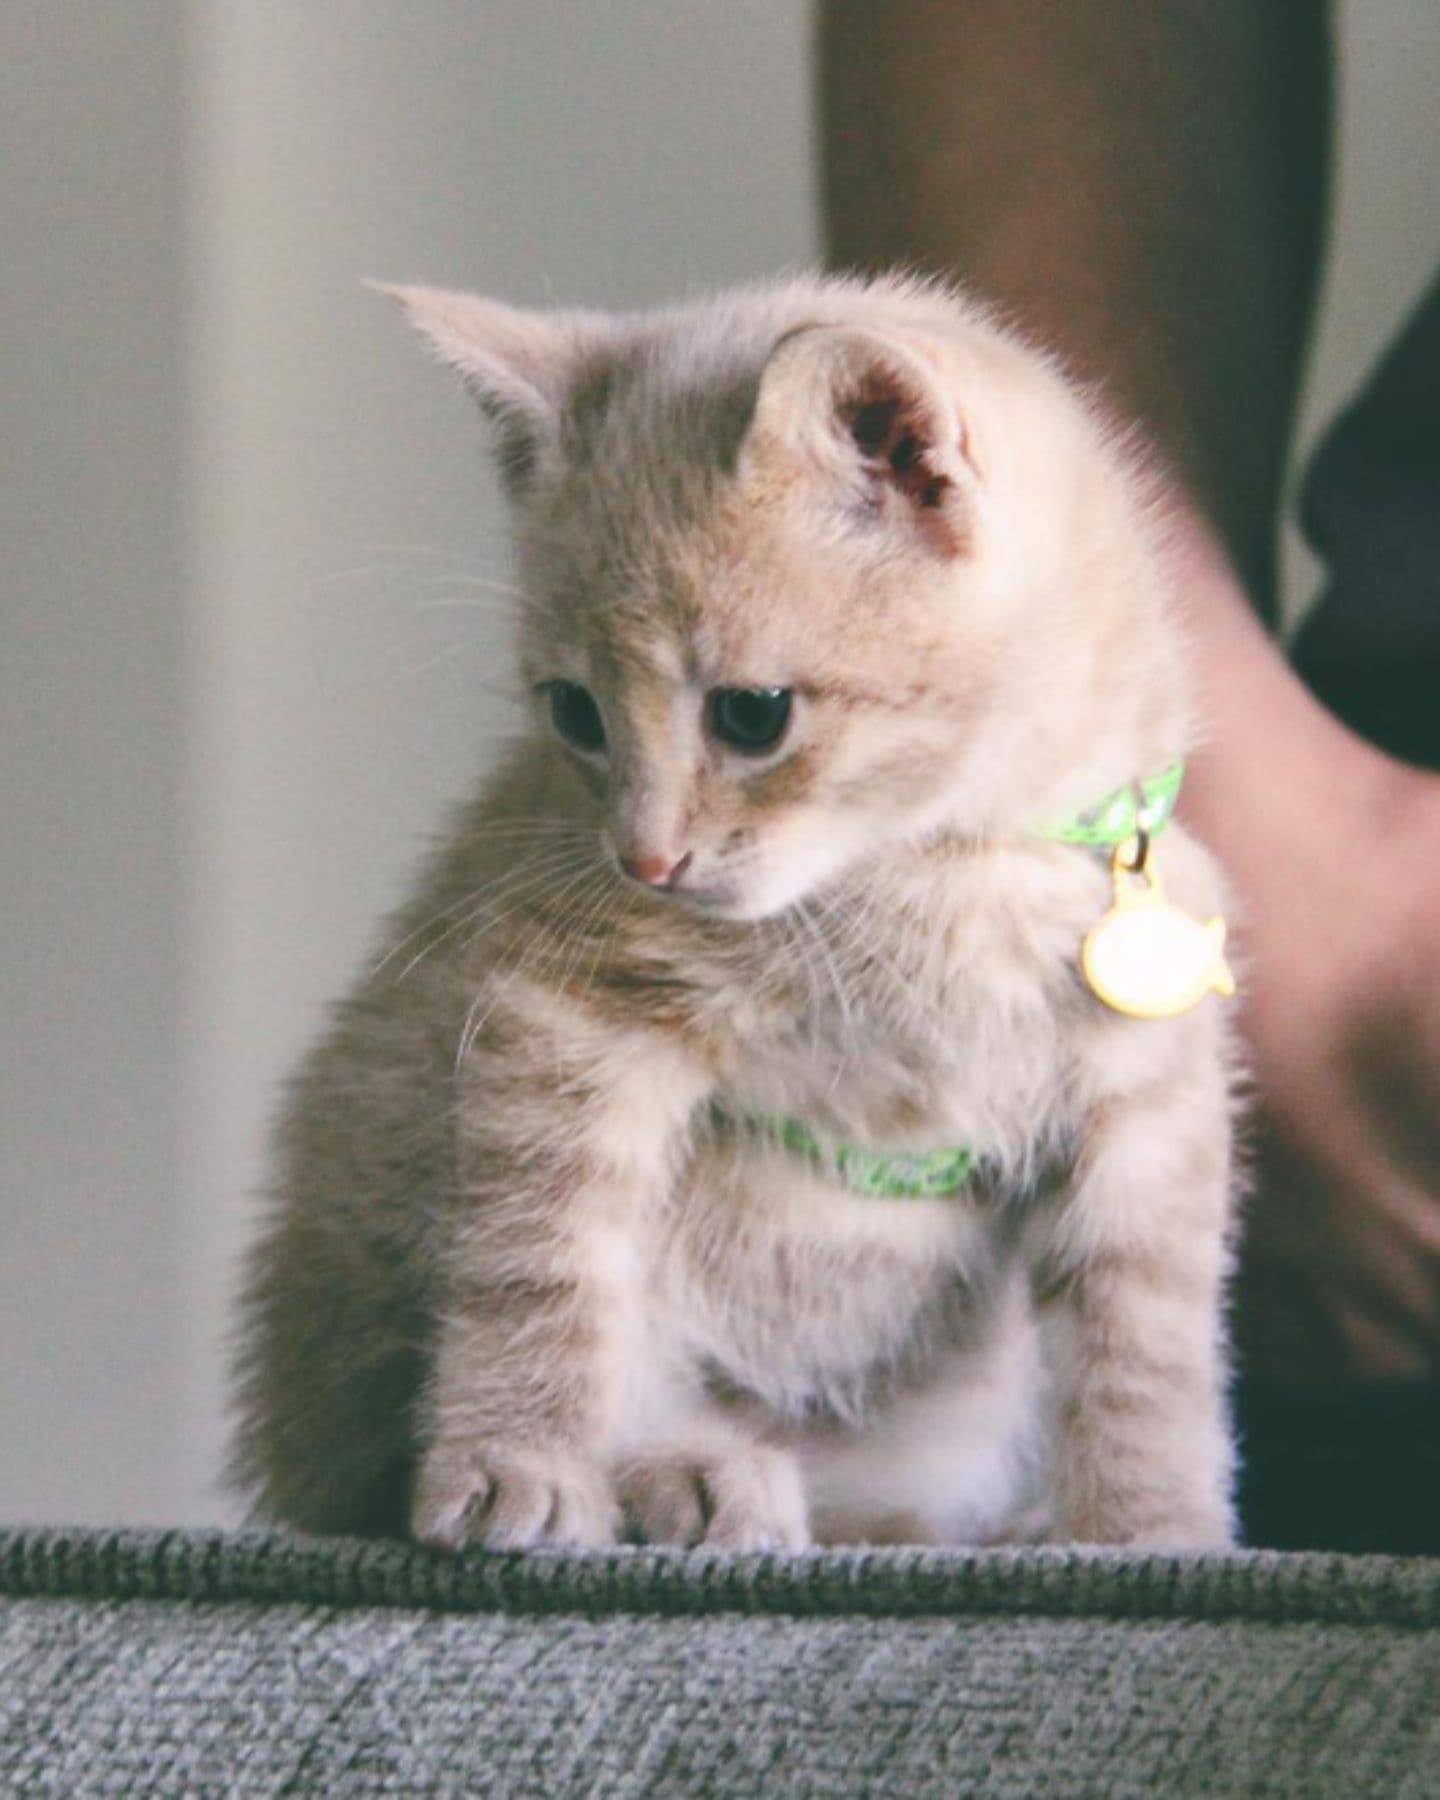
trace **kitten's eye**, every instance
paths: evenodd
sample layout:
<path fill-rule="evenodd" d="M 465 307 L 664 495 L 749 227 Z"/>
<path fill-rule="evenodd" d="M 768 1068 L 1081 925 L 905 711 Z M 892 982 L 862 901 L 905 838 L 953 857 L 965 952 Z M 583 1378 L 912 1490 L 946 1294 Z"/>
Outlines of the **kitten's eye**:
<path fill-rule="evenodd" d="M 785 688 L 748 689 L 718 688 L 709 695 L 710 724 L 715 736 L 728 745 L 744 753 L 761 754 L 774 748 L 784 736 L 790 720 L 792 707 L 792 690 Z"/>
<path fill-rule="evenodd" d="M 598 705 L 592 694 L 583 686 L 572 682 L 556 680 L 548 684 L 551 716 L 556 731 L 565 742 L 580 751 L 594 753 L 605 749 L 606 735 L 603 719 Z"/>

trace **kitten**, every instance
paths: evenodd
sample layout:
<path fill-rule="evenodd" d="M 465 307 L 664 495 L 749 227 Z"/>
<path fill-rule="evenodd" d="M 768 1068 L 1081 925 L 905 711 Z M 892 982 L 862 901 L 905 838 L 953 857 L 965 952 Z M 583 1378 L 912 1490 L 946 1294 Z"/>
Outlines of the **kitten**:
<path fill-rule="evenodd" d="M 317 1531 L 398 1532 L 441 1546 L 649 1541 L 794 1548 L 810 1541 L 989 1541 L 1024 1534 L 1129 1544 L 1221 1545 L 1233 1532 L 1222 1305 L 1231 1215 L 1231 1053 L 1218 1000 L 1157 1021 L 1113 1012 L 1080 978 L 1079 946 L 1113 900 L 1108 851 L 1057 840 L 1051 827 L 1173 764 L 1189 740 L 1180 646 L 1157 485 L 1059 372 L 961 297 L 895 278 L 798 280 L 642 317 L 530 313 L 461 293 L 396 290 L 410 317 L 494 419 L 519 530 L 521 660 L 535 728 L 468 811 L 385 936 L 386 964 L 351 995 L 301 1073 L 282 1129 L 273 1212 L 252 1257 L 244 1306 L 238 1474 L 269 1518 Z M 1170 892 L 1192 913 L 1214 910 L 1218 881 L 1205 851 L 1173 823 L 1159 844 Z"/>

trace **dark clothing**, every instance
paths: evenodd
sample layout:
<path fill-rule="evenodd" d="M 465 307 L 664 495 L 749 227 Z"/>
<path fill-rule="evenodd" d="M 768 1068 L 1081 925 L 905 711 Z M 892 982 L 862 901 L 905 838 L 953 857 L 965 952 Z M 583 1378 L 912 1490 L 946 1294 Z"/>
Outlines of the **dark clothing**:
<path fill-rule="evenodd" d="M 1440 1384 L 1403 1381 L 1300 1390 L 1269 1382 L 1245 1381 L 1238 1396 L 1241 1462 L 1240 1503 L 1245 1542 L 1259 1547 L 1440 1555 Z"/>
<path fill-rule="evenodd" d="M 1371 741 L 1410 763 L 1440 770 L 1440 286 L 1438 281 L 1361 397 L 1344 413 L 1319 450 L 1303 490 L 1301 513 L 1307 535 L 1326 565 L 1327 585 L 1297 640 L 1295 661 L 1310 686 L 1331 710 Z M 1238 1397 L 1243 1467 L 1241 1502 L 1248 1542 L 1266 1546 L 1440 1554 L 1440 1384 L 1420 1381 L 1304 1391 L 1243 1379 Z"/>
<path fill-rule="evenodd" d="M 1440 769 L 1440 286 L 1438 281 L 1360 399 L 1343 415 L 1316 457 L 1302 496 L 1302 519 L 1308 536 L 1326 565 L 1329 585 L 1296 644 L 1296 664 L 1319 698 L 1363 735 L 1407 761 Z"/>

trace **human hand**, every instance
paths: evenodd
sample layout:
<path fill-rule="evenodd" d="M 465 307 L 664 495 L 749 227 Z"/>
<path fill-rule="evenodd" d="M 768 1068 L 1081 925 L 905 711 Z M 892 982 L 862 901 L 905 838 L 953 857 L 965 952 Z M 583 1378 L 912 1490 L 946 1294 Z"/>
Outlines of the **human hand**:
<path fill-rule="evenodd" d="M 1235 890 L 1243 1024 L 1257 1096 L 1256 1190 L 1246 1210 L 1239 1337 L 1248 1367 L 1262 1376 L 1299 1384 L 1440 1374 L 1440 777 L 1398 764 L 1349 732 L 1306 691 L 1257 621 L 1227 564 L 1193 514 L 1177 531 L 1208 741 L 1192 763 L 1184 804 L 1193 823 L 1221 857 Z"/>
<path fill-rule="evenodd" d="M 1259 1185 L 1250 1209 L 1244 1263 L 1241 1340 L 1256 1371 L 1295 1382 L 1433 1375 L 1440 1371 L 1440 779 L 1396 764 L 1373 768 L 1364 806 L 1303 808 L 1290 845 L 1240 857 L 1235 873 L 1244 893 L 1253 974 L 1245 1020 L 1260 1097 Z M 1336 755 L 1374 760 L 1369 750 L 1347 739 Z M 1351 790 L 1347 772 L 1337 770 L 1336 792 Z"/>

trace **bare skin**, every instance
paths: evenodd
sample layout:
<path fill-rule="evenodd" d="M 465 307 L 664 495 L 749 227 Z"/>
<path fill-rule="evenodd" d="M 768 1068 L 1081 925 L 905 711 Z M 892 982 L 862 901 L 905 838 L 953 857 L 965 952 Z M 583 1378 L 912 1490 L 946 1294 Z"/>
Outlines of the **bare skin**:
<path fill-rule="evenodd" d="M 1144 420 L 1192 498 L 1179 530 L 1188 560 L 1192 627 L 1209 740 L 1187 783 L 1186 809 L 1226 862 L 1242 900 L 1246 1022 L 1263 1111 L 1260 1193 L 1250 1213 L 1242 1335 L 1252 1368 L 1296 1382 L 1440 1373 L 1440 778 L 1398 764 L 1358 738 L 1311 698 L 1268 633 L 1280 489 L 1317 279 L 1326 193 L 1330 107 L 1329 25 L 1323 0 L 1257 8 L 1253 0 L 1152 0 L 1142 9 L 1096 0 L 826 0 L 820 24 L 821 127 L 830 253 L 839 266 L 911 265 L 960 276 Z"/>

